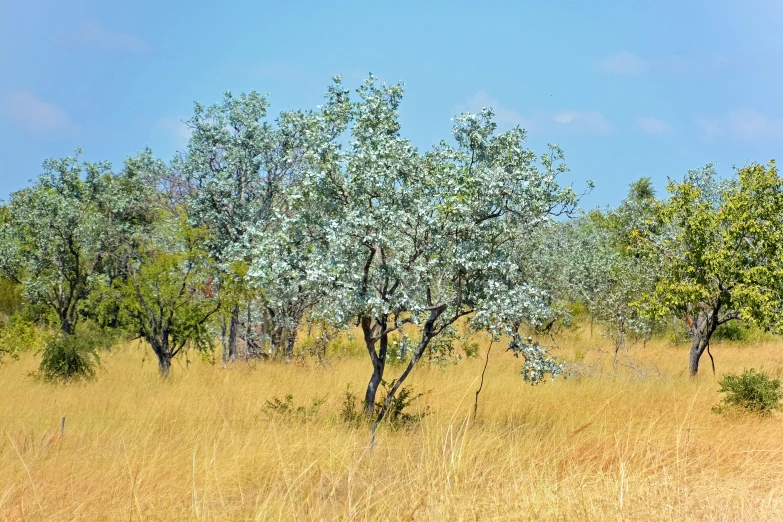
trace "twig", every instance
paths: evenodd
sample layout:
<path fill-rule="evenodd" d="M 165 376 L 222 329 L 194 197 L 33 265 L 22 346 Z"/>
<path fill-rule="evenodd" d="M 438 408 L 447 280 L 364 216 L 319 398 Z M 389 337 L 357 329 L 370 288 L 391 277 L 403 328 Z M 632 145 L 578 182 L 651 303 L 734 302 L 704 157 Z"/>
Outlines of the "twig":
<path fill-rule="evenodd" d="M 483 386 L 485 373 L 487 368 L 488 364 L 489 357 L 492 346 L 493 346 L 494 338 L 492 338 L 486 355 L 485 364 L 482 371 L 480 385 L 475 394 L 475 399 L 473 415 L 475 419 L 477 413 L 478 401 L 479 395 L 482 390 Z"/>
<path fill-rule="evenodd" d="M 713 376 L 716 377 L 716 371 L 714 359 L 711 353 L 710 348 L 709 341 L 706 346 L 706 349 L 709 356 L 711 360 Z"/>

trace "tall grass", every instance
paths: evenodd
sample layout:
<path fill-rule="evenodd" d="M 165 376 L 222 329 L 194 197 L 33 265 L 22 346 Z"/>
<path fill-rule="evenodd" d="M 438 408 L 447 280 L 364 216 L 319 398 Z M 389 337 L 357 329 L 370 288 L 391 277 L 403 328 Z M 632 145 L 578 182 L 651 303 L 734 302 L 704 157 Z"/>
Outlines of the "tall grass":
<path fill-rule="evenodd" d="M 339 418 L 347 386 L 361 394 L 371 371 L 366 360 L 343 349 L 326 364 L 261 362 L 224 368 L 197 361 L 186 369 L 175 365 L 171 380 L 160 381 L 153 361 L 141 362 L 145 348 L 135 343 L 109 353 L 95 383 L 63 386 L 46 385 L 28 377 L 38 360 L 30 354 L 0 367 L 0 520 L 378 520 L 779 520 L 783 511 L 783 424 L 779 413 L 766 420 L 752 416 L 722 417 L 709 411 L 720 400 L 708 361 L 697 380 L 686 377 L 687 348 L 658 341 L 635 346 L 612 367 L 609 345 L 596 336 L 574 333 L 558 339 L 560 357 L 579 360 L 578 376 L 529 388 L 518 374 L 520 362 L 501 350 L 492 351 L 476 418 L 472 417 L 474 395 L 484 358 L 464 360 L 453 366 L 421 365 L 408 381 L 417 392 L 427 392 L 415 405 L 430 412 L 415 428 L 396 430 L 382 424 L 370 449 L 370 427 L 344 424 Z M 763 366 L 775 378 L 783 372 L 783 342 L 713 345 L 718 373 Z M 281 415 L 267 407 L 267 401 L 291 395 L 295 406 L 326 400 L 312 416 Z M 391 366 L 389 379 L 402 370 Z"/>

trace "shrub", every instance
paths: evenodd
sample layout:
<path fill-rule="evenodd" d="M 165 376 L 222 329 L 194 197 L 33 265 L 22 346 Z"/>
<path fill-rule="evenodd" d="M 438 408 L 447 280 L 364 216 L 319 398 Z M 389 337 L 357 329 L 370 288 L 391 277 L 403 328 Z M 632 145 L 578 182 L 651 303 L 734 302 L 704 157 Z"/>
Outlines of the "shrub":
<path fill-rule="evenodd" d="M 2 362 L 3 356 L 7 356 L 15 359 L 18 358 L 18 353 L 27 350 L 39 350 L 43 347 L 44 339 L 44 334 L 34 323 L 18 316 L 13 316 L 7 324 L 0 329 L 0 362 Z"/>
<path fill-rule="evenodd" d="M 350 385 L 349 384 L 346 390 L 340 415 L 341 420 L 346 423 L 352 425 L 360 425 L 368 420 L 361 407 L 360 407 L 357 395 L 351 391 Z"/>
<path fill-rule="evenodd" d="M 99 350 L 101 346 L 100 339 L 90 334 L 78 334 L 70 335 L 59 332 L 47 340 L 42 351 L 42 359 L 36 377 L 47 382 L 58 382 L 65 383 L 82 380 L 90 381 L 95 378 L 97 369 L 100 365 L 100 359 Z"/>
<path fill-rule="evenodd" d="M 467 358 L 474 358 L 478 357 L 480 349 L 478 342 L 465 342 L 463 345 L 463 350 Z"/>
<path fill-rule="evenodd" d="M 749 336 L 749 328 L 746 324 L 741 324 L 737 321 L 726 323 L 718 326 L 713 335 L 713 339 L 720 340 L 733 341 L 737 342 L 742 341 L 747 341 Z"/>
<path fill-rule="evenodd" d="M 22 286 L 4 277 L 0 277 L 0 313 L 6 316 L 11 317 L 21 309 L 23 305 L 22 292 Z"/>
<path fill-rule="evenodd" d="M 385 417 L 393 429 L 409 428 L 421 421 L 427 414 L 426 410 L 416 413 L 407 412 L 415 401 L 424 395 L 423 393 L 415 394 L 409 386 L 402 386 L 393 398 Z M 384 393 L 384 397 L 375 403 L 374 414 L 371 418 L 365 414 L 358 396 L 352 392 L 349 385 L 346 391 L 340 415 L 341 420 L 350 425 L 357 426 L 374 421 L 381 410 L 388 394 L 394 385 L 396 381 L 387 382 L 382 379 L 381 383 Z"/>
<path fill-rule="evenodd" d="M 429 413 L 425 410 L 418 413 L 410 413 L 407 411 L 415 401 L 424 395 L 423 393 L 415 394 L 410 386 L 403 386 L 398 389 L 396 394 L 392 399 L 391 403 L 385 417 L 393 428 L 397 429 L 410 427 L 420 422 Z M 381 383 L 384 389 L 384 398 L 377 402 L 375 406 L 376 415 L 380 412 L 387 397 L 394 385 L 396 381 L 387 382 L 382 380 Z"/>
<path fill-rule="evenodd" d="M 4 362 L 5 358 L 18 359 L 18 347 L 12 345 L 10 346 L 6 346 L 5 343 L 0 342 L 0 363 Z"/>
<path fill-rule="evenodd" d="M 289 394 L 282 400 L 276 397 L 266 401 L 266 406 L 268 411 L 287 417 L 305 421 L 315 416 L 323 403 L 325 402 L 325 399 L 314 399 L 310 406 L 295 406 L 293 400 L 293 396 Z"/>
<path fill-rule="evenodd" d="M 781 407 L 780 402 L 783 395 L 780 388 L 781 382 L 777 379 L 770 379 L 766 373 L 751 369 L 744 371 L 741 375 L 727 374 L 719 381 L 720 387 L 719 392 L 725 394 L 721 404 L 712 408 L 715 413 L 724 413 L 730 411 L 743 411 L 758 414 L 764 416 L 770 415 L 773 411 Z"/>

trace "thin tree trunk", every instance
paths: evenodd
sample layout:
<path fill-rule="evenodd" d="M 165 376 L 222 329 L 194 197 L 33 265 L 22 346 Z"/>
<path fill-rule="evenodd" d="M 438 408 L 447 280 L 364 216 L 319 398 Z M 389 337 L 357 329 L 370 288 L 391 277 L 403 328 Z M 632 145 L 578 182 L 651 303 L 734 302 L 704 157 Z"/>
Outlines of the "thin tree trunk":
<path fill-rule="evenodd" d="M 297 332 L 297 328 L 293 328 L 289 333 L 286 340 L 286 345 L 285 354 L 286 360 L 292 360 L 294 353 L 294 348 L 296 340 Z"/>
<path fill-rule="evenodd" d="M 75 321 L 70 318 L 67 311 L 62 313 L 58 313 L 61 323 L 60 328 L 63 333 L 69 335 L 73 335 L 75 328 Z"/>
<path fill-rule="evenodd" d="M 282 344 L 283 328 L 278 326 L 274 326 L 270 335 L 270 355 L 273 357 L 277 356 L 281 345 Z"/>
<path fill-rule="evenodd" d="M 383 379 L 388 348 L 388 335 L 382 335 L 378 341 L 379 347 L 376 353 L 375 343 L 372 333 L 372 320 L 369 318 L 364 318 L 361 322 L 367 350 L 370 355 L 373 366 L 373 373 L 368 384 L 365 395 L 364 404 L 365 413 L 369 416 L 373 415 L 375 409 L 376 397 L 377 392 Z M 383 331 L 387 326 L 388 316 L 382 316 L 377 324 Z"/>
<path fill-rule="evenodd" d="M 222 358 L 224 368 L 228 360 L 228 353 L 226 336 L 227 332 L 227 327 L 225 318 L 225 314 L 221 313 L 220 315 L 221 325 L 221 336 Z"/>
<path fill-rule="evenodd" d="M 377 391 L 383 378 L 384 368 L 384 363 L 373 364 L 373 372 L 367 387 L 364 402 L 364 408 L 366 415 L 371 416 L 374 412 Z"/>
<path fill-rule="evenodd" d="M 486 356 L 485 363 L 481 375 L 481 379 L 480 384 L 475 394 L 475 398 L 473 414 L 474 419 L 476 418 L 478 405 L 478 401 L 479 395 L 483 388 L 485 374 L 488 364 L 490 354 L 494 341 L 493 337 L 490 342 Z"/>
<path fill-rule="evenodd" d="M 229 327 L 228 350 L 228 359 L 231 361 L 235 360 L 237 355 L 237 336 L 239 321 L 239 305 L 237 303 L 232 307 Z"/>
<path fill-rule="evenodd" d="M 422 332 L 422 336 L 418 346 L 405 370 L 397 380 L 390 390 L 378 415 L 376 422 L 380 423 L 386 414 L 396 393 L 410 373 L 415 365 L 429 346 L 430 341 L 435 337 L 436 333 L 434 326 L 439 317 L 446 309 L 446 305 L 442 305 L 435 308 L 431 309 L 429 318 L 425 323 Z"/>
<path fill-rule="evenodd" d="M 269 351 L 266 350 L 267 335 L 269 330 L 268 319 L 268 312 L 265 310 L 263 310 L 261 320 L 261 327 L 260 340 L 261 350 L 269 355 L 272 355 L 271 350 L 271 341 Z"/>
<path fill-rule="evenodd" d="M 247 313 L 245 329 L 244 349 L 245 351 L 245 361 L 247 361 L 249 357 L 250 353 L 250 345 L 251 319 L 251 312 L 250 301 L 247 304 Z"/>
<path fill-rule="evenodd" d="M 713 311 L 710 313 L 700 312 L 697 317 L 692 331 L 693 337 L 689 354 L 689 373 L 692 377 L 697 375 L 698 373 L 700 359 L 707 348 L 709 344 L 711 336 L 714 332 L 717 326 L 718 311 Z"/>

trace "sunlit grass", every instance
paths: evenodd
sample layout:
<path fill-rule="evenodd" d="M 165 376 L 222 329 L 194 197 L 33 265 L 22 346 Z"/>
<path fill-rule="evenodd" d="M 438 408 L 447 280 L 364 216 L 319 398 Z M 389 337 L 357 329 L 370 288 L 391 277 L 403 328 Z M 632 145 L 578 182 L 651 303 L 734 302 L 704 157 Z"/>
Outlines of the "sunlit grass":
<path fill-rule="evenodd" d="M 567 359 L 583 359 L 582 376 L 530 388 L 518 374 L 520 362 L 495 344 L 475 419 L 471 414 L 487 344 L 483 339 L 481 356 L 445 368 L 421 365 L 407 382 L 418 392 L 427 392 L 414 406 L 429 413 L 417 428 L 396 431 L 382 424 L 371 450 L 369 426 L 351 427 L 339 420 L 347 386 L 361 396 L 371 369 L 363 356 L 329 356 L 329 364 L 258 362 L 251 367 L 241 363 L 228 368 L 196 361 L 186 368 L 175 365 L 169 382 L 159 381 L 156 366 L 142 346 L 130 345 L 106 354 L 97 382 L 67 387 L 47 385 L 27 377 L 39 361 L 30 353 L 0 367 L 0 520 L 553 520 L 656 519 L 779 520 L 783 511 L 783 422 L 779 413 L 766 420 L 748 416 L 725 418 L 709 411 L 720 400 L 707 358 L 697 380 L 686 377 L 687 347 L 655 342 L 631 347 L 629 360 L 622 356 L 613 373 L 608 342 L 585 333 L 559 336 L 557 354 Z M 761 366 L 774 377 L 783 373 L 783 342 L 713 345 L 718 374 Z M 323 406 L 309 420 L 272 413 L 265 401 L 291 394 L 297 407 L 325 398 Z M 390 367 L 389 378 L 399 374 L 401 367 Z"/>

